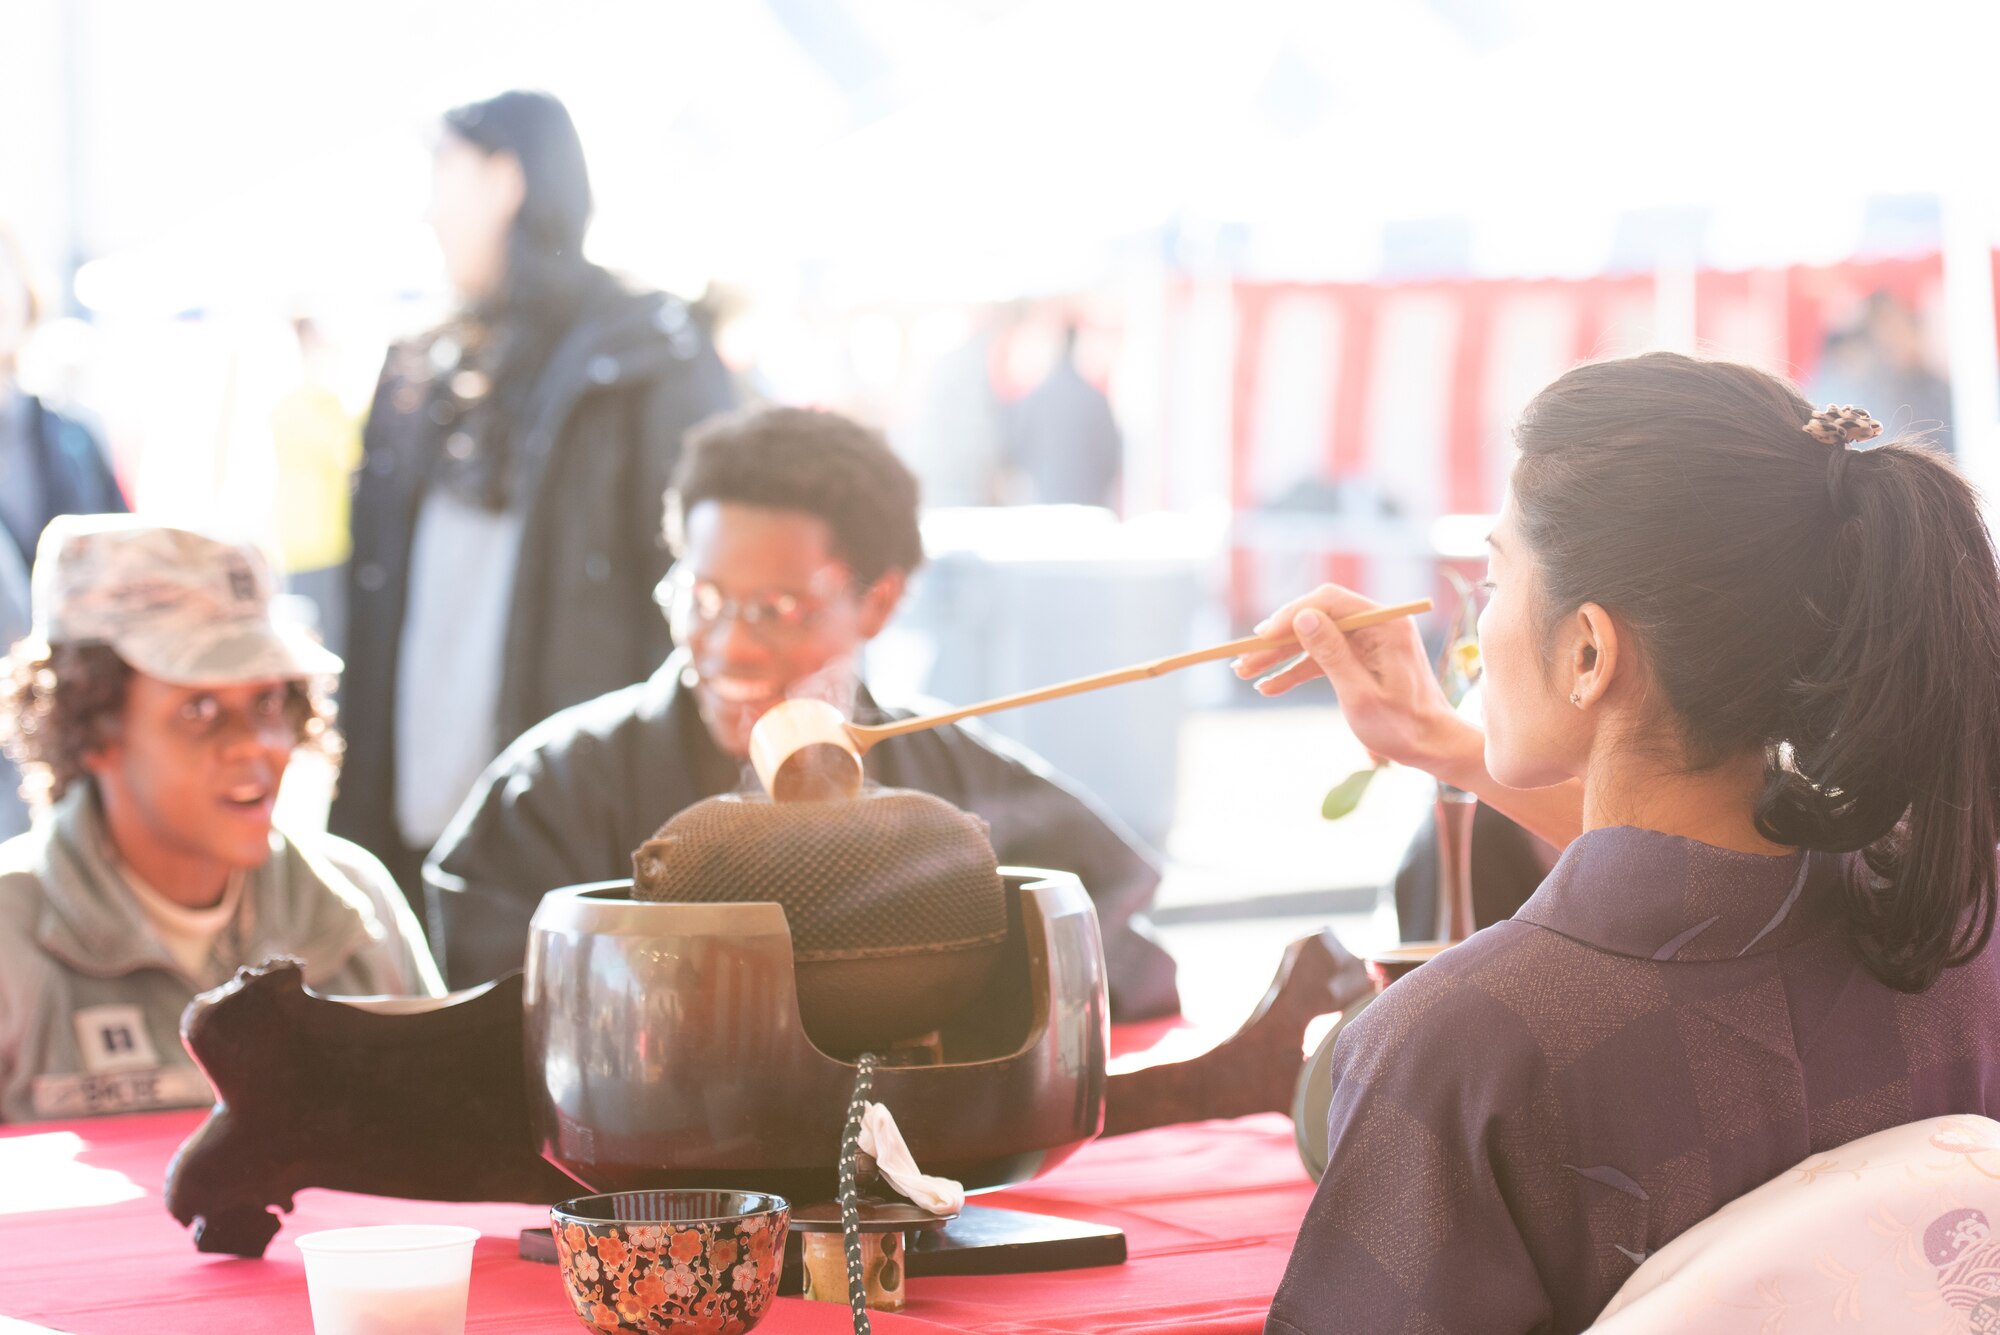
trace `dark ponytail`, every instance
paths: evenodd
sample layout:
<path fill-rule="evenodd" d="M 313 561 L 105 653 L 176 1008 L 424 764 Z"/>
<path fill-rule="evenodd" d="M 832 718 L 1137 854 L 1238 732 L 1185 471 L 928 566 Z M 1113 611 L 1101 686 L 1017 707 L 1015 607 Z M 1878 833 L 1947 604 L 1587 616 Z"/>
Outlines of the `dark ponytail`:
<path fill-rule="evenodd" d="M 1541 564 L 1549 625 L 1587 601 L 1603 604 L 1634 631 L 1692 762 L 1703 768 L 1756 748 L 1766 755 L 1766 782 L 1755 812 L 1758 828 L 1775 842 L 1811 849 L 1864 852 L 1867 871 L 1847 887 L 1845 910 L 1868 968 L 1890 986 L 1917 992 L 1982 951 L 1993 931 L 2000 818 L 2000 571 L 1972 490 L 1946 458 L 1917 443 L 1858 450 L 1808 434 L 1814 410 L 1787 382 L 1745 366 L 1658 353 L 1576 368 L 1541 393 L 1523 416 L 1514 493 L 1523 531 Z"/>
<path fill-rule="evenodd" d="M 1912 991 L 1927 987 L 1944 967 L 1965 963 L 1985 947 L 1995 913 L 1995 846 L 2000 836 L 2000 585 L 1990 541 L 1969 486 L 1944 457 L 1920 445 L 1892 444 L 1852 456 L 1842 488 L 1852 509 L 1834 537 L 1834 589 L 1842 596 L 1823 656 L 1790 684 L 1784 711 L 1793 764 L 1773 767 L 1758 812 L 1759 827 L 1778 842 L 1816 848 L 1864 850 L 1875 881 L 1850 885 L 1848 914 L 1871 969 L 1885 981 Z"/>

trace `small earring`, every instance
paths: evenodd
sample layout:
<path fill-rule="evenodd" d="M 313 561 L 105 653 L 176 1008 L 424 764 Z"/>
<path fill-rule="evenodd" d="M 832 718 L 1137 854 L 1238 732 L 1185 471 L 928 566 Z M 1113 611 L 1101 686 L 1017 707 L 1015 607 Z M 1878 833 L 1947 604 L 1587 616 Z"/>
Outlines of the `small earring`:
<path fill-rule="evenodd" d="M 1573 690 L 1569 696 L 1569 702 L 1574 706 L 1581 708 L 1583 705 L 1580 690 Z"/>

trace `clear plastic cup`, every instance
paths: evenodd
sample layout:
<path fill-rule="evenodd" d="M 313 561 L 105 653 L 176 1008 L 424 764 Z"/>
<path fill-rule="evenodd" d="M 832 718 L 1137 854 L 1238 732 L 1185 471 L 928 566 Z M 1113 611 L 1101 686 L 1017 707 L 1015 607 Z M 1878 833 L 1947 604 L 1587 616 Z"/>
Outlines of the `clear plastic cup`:
<path fill-rule="evenodd" d="M 299 1236 L 296 1244 L 303 1253 L 315 1335 L 463 1335 L 473 1248 L 481 1233 L 465 1226 L 411 1224 L 342 1228 Z"/>

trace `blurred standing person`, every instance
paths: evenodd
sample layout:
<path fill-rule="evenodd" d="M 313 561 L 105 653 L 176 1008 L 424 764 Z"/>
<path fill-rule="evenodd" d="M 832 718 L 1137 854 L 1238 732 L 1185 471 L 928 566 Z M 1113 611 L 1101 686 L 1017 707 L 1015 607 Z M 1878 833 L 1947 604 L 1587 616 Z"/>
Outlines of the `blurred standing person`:
<path fill-rule="evenodd" d="M 1082 375 L 1076 363 L 1077 327 L 1073 320 L 1064 327 L 1060 354 L 1048 375 L 1015 405 L 1009 417 L 1008 462 L 1018 484 L 1017 500 L 1033 504 L 1076 504 L 1115 508 L 1117 482 L 1122 466 L 1122 439 L 1106 395 Z"/>
<path fill-rule="evenodd" d="M 995 504 L 1005 446 L 1002 406 L 993 386 L 991 365 L 997 336 L 996 319 L 991 312 L 980 312 L 967 339 L 937 361 L 930 371 L 918 412 L 908 431 L 899 435 L 896 447 L 919 478 L 926 507 L 969 507 Z"/>
<path fill-rule="evenodd" d="M 0 531 L 0 641 L 9 645 L 29 632 L 29 572 L 42 531 L 54 516 L 69 513 L 125 512 L 128 506 L 96 438 L 81 422 L 59 413 L 19 387 L 16 377 L 17 359 L 42 316 L 42 304 L 31 280 L 25 253 L 8 230 L 0 226 Z M 0 759 L 0 840 L 27 830 L 30 809 L 20 795 L 21 776 L 10 760 Z"/>
<path fill-rule="evenodd" d="M 1921 433 L 1938 448 L 1952 451 L 1950 385 L 1932 368 L 1921 319 L 1916 311 L 1889 291 L 1876 291 L 1869 296 L 1852 325 L 1829 334 L 1813 378 L 1813 392 L 1820 402 L 1839 404 L 1865 403 L 1879 406 L 1885 426 L 1891 434 Z"/>
<path fill-rule="evenodd" d="M 447 112 L 435 159 L 429 219 L 463 309 L 449 323 L 390 351 L 364 435 L 352 513 L 346 684 L 342 708 L 350 750 L 330 825 L 383 858 L 413 901 L 421 895 L 420 862 L 486 764 L 522 730 L 554 711 L 646 677 L 671 647 L 650 595 L 670 563 L 656 522 L 685 428 L 734 401 L 725 371 L 683 302 L 661 293 L 634 293 L 581 255 L 592 202 L 582 147 L 566 109 L 548 93 L 513 91 Z"/>

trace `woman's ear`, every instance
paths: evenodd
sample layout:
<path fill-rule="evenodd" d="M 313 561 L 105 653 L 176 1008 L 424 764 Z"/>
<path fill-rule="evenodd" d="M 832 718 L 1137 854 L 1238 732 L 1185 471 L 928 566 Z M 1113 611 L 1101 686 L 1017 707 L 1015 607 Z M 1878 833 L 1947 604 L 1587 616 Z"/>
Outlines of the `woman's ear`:
<path fill-rule="evenodd" d="M 1585 603 L 1574 614 L 1574 636 L 1567 665 L 1573 702 L 1584 708 L 1602 699 L 1625 666 L 1622 641 L 1618 625 L 1606 609 L 1596 603 Z"/>

